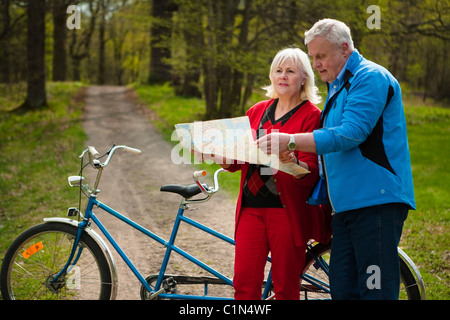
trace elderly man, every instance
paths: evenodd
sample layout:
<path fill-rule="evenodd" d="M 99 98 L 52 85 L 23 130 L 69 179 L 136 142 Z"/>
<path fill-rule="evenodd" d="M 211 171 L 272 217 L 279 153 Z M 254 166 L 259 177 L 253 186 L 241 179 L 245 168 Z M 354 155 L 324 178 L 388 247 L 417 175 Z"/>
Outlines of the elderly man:
<path fill-rule="evenodd" d="M 321 121 L 321 128 L 309 133 L 291 135 L 279 133 L 270 134 L 257 141 L 261 149 L 270 152 L 283 152 L 289 149 L 318 153 L 322 167 L 323 191 L 334 212 L 332 225 L 333 233 L 330 280 L 333 299 L 398 299 L 400 276 L 397 248 L 408 210 L 415 209 L 415 203 L 406 126 L 399 83 L 386 69 L 364 58 L 354 47 L 349 28 L 342 22 L 330 19 L 325 19 L 317 22 L 305 35 L 305 42 L 314 67 L 328 87 L 328 94 Z"/>

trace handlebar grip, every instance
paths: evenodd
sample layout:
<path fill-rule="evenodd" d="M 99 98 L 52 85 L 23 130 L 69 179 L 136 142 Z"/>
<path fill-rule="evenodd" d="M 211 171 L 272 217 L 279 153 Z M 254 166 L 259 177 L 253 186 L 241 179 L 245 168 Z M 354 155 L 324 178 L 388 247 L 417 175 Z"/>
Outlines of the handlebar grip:
<path fill-rule="evenodd" d="M 202 176 L 206 176 L 207 172 L 204 170 L 200 170 L 202 171 L 196 171 L 193 173 L 193 177 L 196 178 L 198 178 Z"/>
<path fill-rule="evenodd" d="M 134 154 L 139 155 L 141 154 L 141 150 L 134 148 L 129 147 L 125 147 L 124 150 L 130 153 Z"/>
<path fill-rule="evenodd" d="M 88 148 L 89 152 L 95 160 L 96 159 L 100 157 L 100 155 L 96 149 L 94 148 L 96 147 L 90 146 Z"/>

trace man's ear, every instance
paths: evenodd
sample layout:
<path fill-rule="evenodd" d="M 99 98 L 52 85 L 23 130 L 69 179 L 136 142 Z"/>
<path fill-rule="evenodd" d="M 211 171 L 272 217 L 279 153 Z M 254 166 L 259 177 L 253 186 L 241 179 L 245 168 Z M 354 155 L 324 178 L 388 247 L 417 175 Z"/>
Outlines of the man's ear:
<path fill-rule="evenodd" d="M 349 49 L 349 46 L 347 42 L 343 42 L 345 43 L 342 43 L 341 48 L 343 55 L 346 58 L 348 58 L 351 53 Z"/>

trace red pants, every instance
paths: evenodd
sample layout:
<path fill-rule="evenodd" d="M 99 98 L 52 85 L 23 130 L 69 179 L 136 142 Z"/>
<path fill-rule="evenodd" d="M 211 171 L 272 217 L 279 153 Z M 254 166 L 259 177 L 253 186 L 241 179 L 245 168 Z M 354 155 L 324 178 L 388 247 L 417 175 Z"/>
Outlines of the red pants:
<path fill-rule="evenodd" d="M 282 209 L 262 209 L 242 208 L 236 232 L 235 265 L 233 285 L 234 285 L 236 300 L 260 300 L 262 295 L 262 284 L 264 280 L 264 270 L 269 252 L 271 252 L 272 266 L 272 277 L 276 299 L 281 300 L 285 299 L 296 300 L 300 299 L 300 281 L 299 277 L 304 266 L 306 245 L 302 247 L 296 246 L 286 211 Z"/>

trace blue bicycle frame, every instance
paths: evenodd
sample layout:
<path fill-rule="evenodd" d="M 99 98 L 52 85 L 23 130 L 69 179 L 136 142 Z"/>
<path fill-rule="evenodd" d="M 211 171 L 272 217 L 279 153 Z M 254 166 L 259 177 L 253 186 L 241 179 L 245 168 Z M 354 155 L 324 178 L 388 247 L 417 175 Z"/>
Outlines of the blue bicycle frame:
<path fill-rule="evenodd" d="M 184 222 L 233 245 L 235 244 L 233 239 L 202 224 L 190 218 L 184 216 L 185 207 L 183 203 L 180 206 L 174 224 L 169 241 L 165 240 L 159 236 L 131 220 L 120 213 L 97 200 L 95 195 L 91 195 L 89 199 L 84 217 L 79 226 L 79 231 L 73 247 L 72 253 L 67 264 L 65 270 L 69 266 L 77 248 L 78 242 L 85 227 L 88 226 L 91 220 L 95 223 L 117 252 L 148 292 L 152 293 L 160 290 L 164 276 L 172 251 L 174 251 L 216 277 L 228 285 L 232 286 L 232 280 L 204 263 L 175 245 L 174 244 L 180 224 Z M 158 277 L 154 289 L 152 289 L 145 279 L 111 235 L 92 211 L 95 206 L 108 213 L 161 244 L 167 248 L 164 257 Z M 205 295 L 201 296 L 166 293 L 160 293 L 157 297 L 171 299 L 230 299 Z M 271 284 L 270 272 L 269 274 L 263 295 L 263 299 L 268 298 Z"/>

